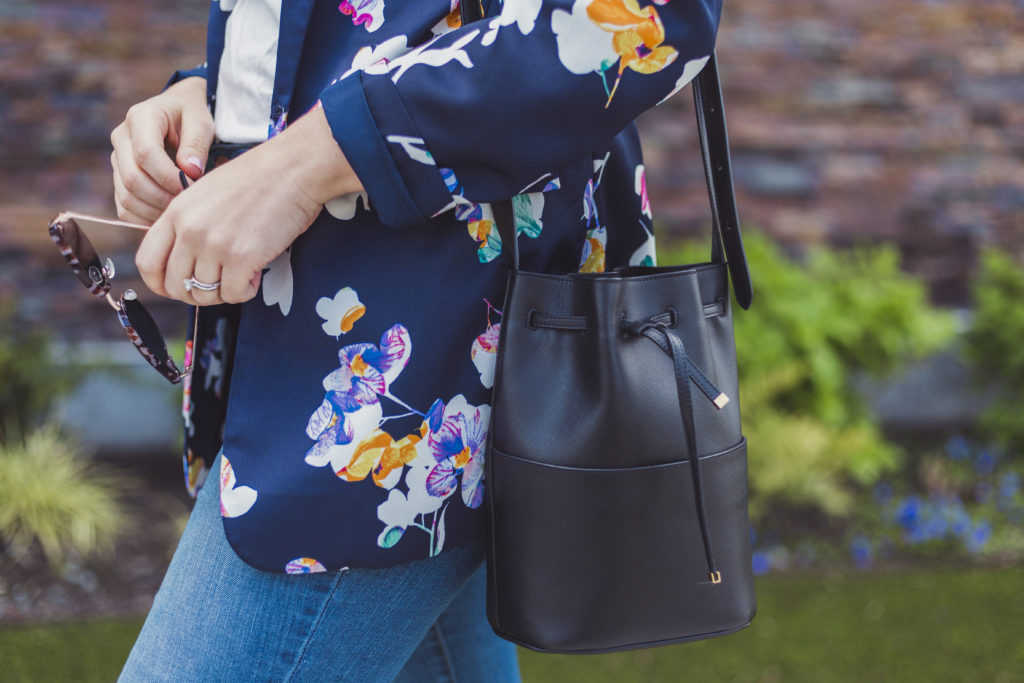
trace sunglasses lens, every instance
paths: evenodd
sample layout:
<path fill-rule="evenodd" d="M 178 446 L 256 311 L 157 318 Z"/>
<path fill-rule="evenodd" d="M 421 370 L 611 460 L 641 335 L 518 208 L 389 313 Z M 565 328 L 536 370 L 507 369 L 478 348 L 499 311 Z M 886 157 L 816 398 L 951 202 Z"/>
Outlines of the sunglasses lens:
<path fill-rule="evenodd" d="M 110 290 L 108 275 L 95 249 L 83 231 L 74 219 L 68 218 L 55 221 L 48 226 L 51 237 L 79 279 L 92 293 L 102 296 Z"/>
<path fill-rule="evenodd" d="M 151 315 L 138 300 L 134 290 L 127 290 L 119 301 L 119 316 L 123 328 L 143 357 L 166 378 L 173 383 L 181 382 L 181 373 L 171 358 L 164 339 Z"/>

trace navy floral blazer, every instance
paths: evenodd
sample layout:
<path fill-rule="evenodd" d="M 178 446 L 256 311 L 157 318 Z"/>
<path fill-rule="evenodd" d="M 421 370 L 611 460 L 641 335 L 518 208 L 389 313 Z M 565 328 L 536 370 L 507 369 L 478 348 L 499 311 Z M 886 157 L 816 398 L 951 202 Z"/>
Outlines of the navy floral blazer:
<path fill-rule="evenodd" d="M 654 264 L 654 240 L 635 116 L 687 85 L 711 55 L 720 12 L 717 0 L 484 0 L 486 19 L 461 27 L 457 0 L 307 0 L 284 0 L 269 135 L 316 106 L 322 106 L 338 142 L 366 190 L 331 201 L 316 222 L 265 270 L 258 297 L 240 306 L 203 309 L 196 349 L 199 370 L 185 392 L 185 478 L 194 493 L 222 447 L 219 471 L 221 509 L 228 539 L 241 558 L 259 569 L 300 574 L 350 566 L 381 567 L 432 556 L 453 545 L 482 542 L 485 444 L 508 264 L 488 202 L 512 197 L 523 269 L 544 272 L 597 272 L 628 264 Z M 212 108 L 227 13 L 211 4 L 207 65 L 174 76 L 204 75 Z"/>

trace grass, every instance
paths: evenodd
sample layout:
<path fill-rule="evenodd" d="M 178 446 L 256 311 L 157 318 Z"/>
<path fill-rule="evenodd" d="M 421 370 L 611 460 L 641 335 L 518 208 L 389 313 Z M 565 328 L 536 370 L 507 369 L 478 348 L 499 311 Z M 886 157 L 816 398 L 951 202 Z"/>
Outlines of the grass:
<path fill-rule="evenodd" d="M 1024 681 L 1024 640 L 1020 639 L 1024 612 L 1024 570 L 1015 568 L 813 574 L 766 577 L 758 580 L 759 615 L 745 632 L 719 639 L 662 648 L 604 655 L 560 656 L 521 651 L 523 678 L 526 683 L 685 682 L 874 682 L 926 683 L 990 681 L 1001 683 Z M 77 682 L 114 680 L 142 623 L 137 619 L 0 629 L 0 658 L 3 681 Z"/>
<path fill-rule="evenodd" d="M 751 627 L 741 633 L 723 638 L 651 650 L 584 657 L 525 655 L 521 658 L 525 681 L 645 682 L 691 681 L 768 682 L 927 682 L 1024 681 L 1024 640 L 1020 639 L 1024 616 L 1024 570 L 957 570 L 766 577 L 758 582 L 759 613 Z"/>
<path fill-rule="evenodd" d="M 115 680 L 142 625 L 142 619 L 100 620 L 83 623 L 62 623 L 0 629 L 0 680 L 11 683 L 63 683 L 110 682 Z"/>

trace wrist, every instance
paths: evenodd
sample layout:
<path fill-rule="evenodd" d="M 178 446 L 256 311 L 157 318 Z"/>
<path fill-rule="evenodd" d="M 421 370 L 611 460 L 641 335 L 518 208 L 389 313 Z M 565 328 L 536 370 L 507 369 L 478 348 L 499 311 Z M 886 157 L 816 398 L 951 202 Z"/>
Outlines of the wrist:
<path fill-rule="evenodd" d="M 171 85 L 165 89 L 163 94 L 168 94 L 188 100 L 194 100 L 198 98 L 205 104 L 207 91 L 207 83 L 206 78 L 199 76 L 190 76 Z"/>
<path fill-rule="evenodd" d="M 279 145 L 282 151 L 282 167 L 306 193 L 320 205 L 342 195 L 363 190 L 362 184 L 335 140 L 322 108 L 318 106 L 293 123 L 283 132 L 270 142 Z"/>

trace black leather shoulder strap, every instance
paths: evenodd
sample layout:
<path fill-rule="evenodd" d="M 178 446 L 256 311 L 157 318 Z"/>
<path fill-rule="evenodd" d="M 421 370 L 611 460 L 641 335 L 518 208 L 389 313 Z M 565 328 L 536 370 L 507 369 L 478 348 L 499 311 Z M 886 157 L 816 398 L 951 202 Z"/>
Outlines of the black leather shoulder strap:
<path fill-rule="evenodd" d="M 460 12 L 461 22 L 463 26 L 480 19 L 483 18 L 483 12 L 481 0 L 460 0 Z"/>
<path fill-rule="evenodd" d="M 721 262 L 723 244 L 736 299 L 740 306 L 745 309 L 749 308 L 753 295 L 750 277 L 742 241 L 734 190 L 727 129 L 716 56 L 713 52 L 708 62 L 692 83 L 692 87 L 700 141 L 714 226 L 712 254 L 712 261 Z"/>

